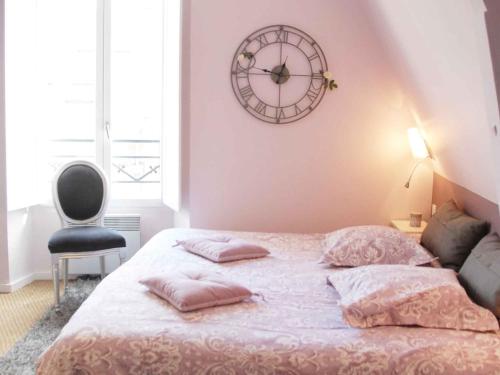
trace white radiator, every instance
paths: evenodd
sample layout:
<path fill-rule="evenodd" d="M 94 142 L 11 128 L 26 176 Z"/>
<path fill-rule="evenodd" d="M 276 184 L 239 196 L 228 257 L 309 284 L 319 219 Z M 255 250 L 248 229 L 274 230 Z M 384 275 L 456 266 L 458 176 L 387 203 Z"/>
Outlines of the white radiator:
<path fill-rule="evenodd" d="M 104 227 L 118 231 L 126 240 L 126 248 L 127 260 L 135 254 L 139 249 L 141 245 L 140 234 L 141 217 L 137 214 L 109 214 L 104 216 Z M 69 272 L 71 275 L 86 274 L 100 274 L 98 257 L 91 257 L 93 258 L 69 260 Z M 109 273 L 116 269 L 119 265 L 119 259 L 117 255 L 108 255 L 106 258 L 106 272 Z"/>

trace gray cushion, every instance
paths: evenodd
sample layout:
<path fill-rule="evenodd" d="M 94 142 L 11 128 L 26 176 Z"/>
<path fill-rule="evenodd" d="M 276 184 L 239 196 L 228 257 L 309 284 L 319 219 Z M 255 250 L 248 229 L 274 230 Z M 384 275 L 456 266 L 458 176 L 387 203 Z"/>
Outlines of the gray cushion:
<path fill-rule="evenodd" d="M 428 225 L 422 235 L 421 244 L 438 257 L 443 267 L 450 268 L 458 271 L 474 246 L 489 232 L 489 223 L 476 219 L 465 214 L 459 210 L 453 201 L 449 201 L 441 206 L 430 220 Z"/>
<path fill-rule="evenodd" d="M 102 250 L 122 247 L 126 246 L 125 238 L 117 232 L 108 228 L 88 226 L 82 227 L 64 228 L 54 233 L 49 240 L 48 247 L 51 253 L 74 252 L 81 252 Z"/>
<path fill-rule="evenodd" d="M 491 310 L 496 316 L 500 318 L 500 238 L 495 234 L 490 234 L 483 238 L 473 250 L 466 260 L 459 273 L 459 279 L 471 298 L 477 303 Z"/>
<path fill-rule="evenodd" d="M 63 171 L 57 181 L 57 192 L 61 207 L 65 215 L 72 219 L 79 220 L 83 220 L 91 218 L 98 214 L 103 203 L 104 191 L 104 183 L 100 175 L 92 168 L 86 165 L 73 165 Z"/>

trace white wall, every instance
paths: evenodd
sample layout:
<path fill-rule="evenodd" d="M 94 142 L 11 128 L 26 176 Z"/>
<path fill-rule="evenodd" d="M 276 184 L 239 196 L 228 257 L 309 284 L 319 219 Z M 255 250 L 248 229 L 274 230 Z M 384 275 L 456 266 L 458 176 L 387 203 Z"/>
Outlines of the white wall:
<path fill-rule="evenodd" d="M 31 224 L 30 209 L 21 209 L 8 212 L 8 244 L 10 285 L 15 288 L 22 286 L 31 281 L 32 268 L 32 264 L 34 253 L 31 245 L 31 241 L 33 237 L 33 228 Z"/>
<path fill-rule="evenodd" d="M 6 180 L 5 178 L 6 174 L 5 119 L 5 80 L 4 73 L 5 69 L 4 48 L 4 0 L 0 0 L 0 284 L 4 284 L 8 283 L 10 279 L 9 270 L 8 249 L 7 240 L 7 219 Z M 2 291 L 0 287 L 0 292 Z"/>
<path fill-rule="evenodd" d="M 370 3 L 373 7 L 373 19 L 377 21 L 379 31 L 386 48 L 398 69 L 398 80 L 413 102 L 418 113 L 429 142 L 437 158 L 435 165 L 439 174 L 493 202 L 498 202 L 496 193 L 495 174 L 498 170 L 497 155 L 492 147 L 493 137 L 492 108 L 487 103 L 492 99 L 487 88 L 493 81 L 489 52 L 482 44 L 488 40 L 484 26 L 484 6 L 482 0 L 378 0 Z"/>

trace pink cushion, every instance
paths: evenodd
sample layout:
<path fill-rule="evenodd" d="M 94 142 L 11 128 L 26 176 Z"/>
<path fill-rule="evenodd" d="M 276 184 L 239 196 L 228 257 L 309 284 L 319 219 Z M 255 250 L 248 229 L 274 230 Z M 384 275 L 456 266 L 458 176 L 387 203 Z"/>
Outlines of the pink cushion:
<path fill-rule="evenodd" d="M 174 272 L 167 275 L 150 277 L 138 281 L 142 284 L 148 287 L 150 291 L 167 301 L 180 311 L 185 312 L 210 307 L 235 303 L 243 300 L 253 295 L 248 289 L 236 283 L 226 280 L 219 276 L 196 271 Z"/>
<path fill-rule="evenodd" d="M 246 259 L 263 257 L 269 254 L 269 251 L 262 247 L 228 235 L 217 235 L 217 236 L 189 239 L 187 240 L 177 241 L 177 244 L 181 246 L 188 251 L 201 256 L 218 263 Z"/>
<path fill-rule="evenodd" d="M 344 228 L 328 234 L 325 239 L 325 249 L 320 261 L 322 263 L 342 267 L 354 267 L 372 264 L 396 264 L 419 265 L 428 264 L 435 258 L 430 255 L 427 250 L 417 243 L 415 240 L 396 229 L 388 227 L 371 225 L 372 226 L 360 226 Z"/>
<path fill-rule="evenodd" d="M 498 322 L 494 315 L 488 310 L 474 304 L 459 283 L 454 270 L 402 265 L 371 265 L 334 272 L 328 278 L 328 282 L 337 290 L 341 297 L 340 302 L 346 322 L 355 327 L 363 328 L 387 325 L 414 325 L 433 328 L 447 328 L 460 330 L 491 331 L 499 329 Z"/>

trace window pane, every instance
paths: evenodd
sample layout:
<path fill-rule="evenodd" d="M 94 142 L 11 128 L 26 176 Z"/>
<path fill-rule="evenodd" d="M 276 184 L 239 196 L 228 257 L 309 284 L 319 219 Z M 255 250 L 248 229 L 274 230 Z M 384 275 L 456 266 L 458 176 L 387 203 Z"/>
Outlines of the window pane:
<path fill-rule="evenodd" d="M 110 109 L 112 146 L 111 151 L 111 165 L 112 195 L 114 199 L 161 199 L 160 143 L 162 119 L 163 63 L 163 0 L 119 0 L 112 2 L 111 16 Z"/>
<path fill-rule="evenodd" d="M 46 175 L 52 175 L 55 170 L 66 162 L 77 159 L 85 159 L 95 162 L 96 156 L 95 138 L 96 120 L 96 34 L 97 27 L 96 1 L 82 0 L 44 0 L 37 2 L 37 49 L 38 81 L 40 104 L 39 122 L 44 131 L 49 166 Z"/>
<path fill-rule="evenodd" d="M 6 4 L 7 124 L 10 130 L 9 147 L 9 156 L 17 166 L 11 170 L 34 176 L 38 182 L 36 189 L 40 199 L 47 200 L 50 196 L 50 183 L 57 168 L 67 161 L 78 158 L 95 160 L 95 137 L 96 111 L 95 107 L 96 85 L 96 1 L 86 0 L 8 0 Z M 17 154 L 29 155 L 29 168 L 24 167 Z M 21 185 L 21 179 L 12 179 L 16 184 Z M 23 185 L 32 187 L 33 183 Z"/>

